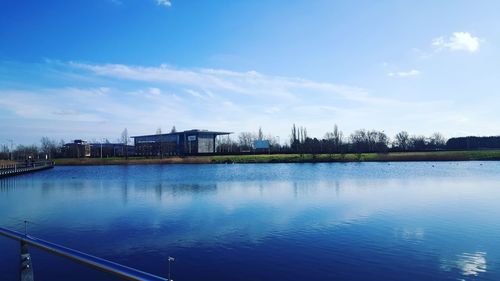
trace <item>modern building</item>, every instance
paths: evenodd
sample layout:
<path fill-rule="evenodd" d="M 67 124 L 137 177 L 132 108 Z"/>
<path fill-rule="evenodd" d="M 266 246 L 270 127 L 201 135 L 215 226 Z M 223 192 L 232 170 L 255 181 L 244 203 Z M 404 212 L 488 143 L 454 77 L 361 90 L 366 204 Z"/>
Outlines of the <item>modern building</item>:
<path fill-rule="evenodd" d="M 131 136 L 134 138 L 135 154 L 141 156 L 157 156 L 182 155 L 195 155 L 212 154 L 216 152 L 216 137 L 220 135 L 227 135 L 231 133 L 227 132 L 219 132 L 195 129 L 186 131 L 169 133 L 167 134 L 160 134 L 136 136 Z"/>
<path fill-rule="evenodd" d="M 131 145 L 126 145 L 126 146 L 122 143 L 109 143 L 103 142 L 105 143 L 90 143 L 91 157 L 98 158 L 120 157 L 131 156 L 135 156 L 135 147 Z"/>
<path fill-rule="evenodd" d="M 68 143 L 64 145 L 63 152 L 64 156 L 70 158 L 77 158 L 90 157 L 91 155 L 91 151 L 89 143 L 83 140 L 75 140 L 71 143 Z"/>

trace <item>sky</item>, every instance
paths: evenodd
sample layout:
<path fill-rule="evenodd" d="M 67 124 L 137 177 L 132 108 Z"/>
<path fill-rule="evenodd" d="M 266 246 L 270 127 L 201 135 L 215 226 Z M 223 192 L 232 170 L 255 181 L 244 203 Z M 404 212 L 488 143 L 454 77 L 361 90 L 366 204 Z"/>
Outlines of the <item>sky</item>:
<path fill-rule="evenodd" d="M 418 136 L 441 132 L 446 138 L 470 135 L 500 135 L 499 93 L 500 23 L 500 1 L 282 1 L 278 0 L 260 1 L 129 0 L 35 1 L 0 0 L 0 144 L 37 144 L 43 136 L 55 139 L 117 140 L 125 127 L 130 135 L 153 134 L 159 128 L 166 132 L 175 125 L 177 130 L 200 129 L 234 132 L 233 138 L 241 132 L 257 132 L 260 126 L 265 135 L 277 136 L 282 144 L 289 140 L 291 125 L 306 126 L 309 136 L 321 138 L 337 124 L 346 136 L 358 129 L 373 129 L 383 131 L 391 137 L 403 129 Z"/>

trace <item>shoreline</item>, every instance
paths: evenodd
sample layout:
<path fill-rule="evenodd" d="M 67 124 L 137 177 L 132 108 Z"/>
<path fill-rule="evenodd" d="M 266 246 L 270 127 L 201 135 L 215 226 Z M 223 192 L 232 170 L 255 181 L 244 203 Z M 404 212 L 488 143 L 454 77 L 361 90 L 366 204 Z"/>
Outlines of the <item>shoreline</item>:
<path fill-rule="evenodd" d="M 500 150 L 479 150 L 477 151 L 442 151 L 420 152 L 392 152 L 388 153 L 334 154 L 267 154 L 245 155 L 228 155 L 196 156 L 180 157 L 176 156 L 164 158 L 156 158 L 130 157 L 129 159 L 119 158 L 86 158 L 82 159 L 72 158 L 67 158 L 55 159 L 55 164 L 59 166 L 102 165 L 136 165 L 159 164 L 226 164 L 239 163 L 243 164 L 248 163 L 337 163 L 360 162 L 410 162 L 433 161 L 500 161 Z"/>

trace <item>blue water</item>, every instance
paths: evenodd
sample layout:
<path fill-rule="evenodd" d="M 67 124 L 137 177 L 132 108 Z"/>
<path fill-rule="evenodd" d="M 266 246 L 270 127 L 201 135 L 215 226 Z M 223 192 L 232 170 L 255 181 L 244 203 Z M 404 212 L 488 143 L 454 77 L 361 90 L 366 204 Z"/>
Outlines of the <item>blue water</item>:
<path fill-rule="evenodd" d="M 171 274 L 174 280 L 467 280 L 500 280 L 500 162 L 421 162 L 415 163 L 283 164 L 205 165 L 156 165 L 57 167 L 51 170 L 0 180 L 0 225 L 21 231 L 23 218 L 32 221 L 27 230 L 31 235 L 162 276 L 167 276 L 167 256 L 175 256 Z M 111 276 L 32 248 L 32 254 L 36 280 L 116 280 Z M 0 280 L 17 280 L 19 245 L 15 242 L 0 236 Z"/>

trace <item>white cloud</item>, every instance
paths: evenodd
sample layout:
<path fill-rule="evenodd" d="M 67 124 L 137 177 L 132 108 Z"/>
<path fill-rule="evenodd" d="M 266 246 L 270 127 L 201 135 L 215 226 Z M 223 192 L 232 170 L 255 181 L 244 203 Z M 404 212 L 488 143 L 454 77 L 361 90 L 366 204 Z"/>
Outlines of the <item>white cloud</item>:
<path fill-rule="evenodd" d="M 63 119 L 73 125 L 63 125 L 76 132 L 68 137 L 98 137 L 98 132 L 93 135 L 93 126 L 112 128 L 117 128 L 117 134 L 126 126 L 132 134 L 145 134 L 153 132 L 159 127 L 168 128 L 175 124 L 178 129 L 202 128 L 237 132 L 257 130 L 260 125 L 266 131 L 278 135 L 284 140 L 288 137 L 290 125 L 294 123 L 307 127 L 312 136 L 322 136 L 333 123 L 340 124 L 346 134 L 355 129 L 364 128 L 384 129 L 391 135 L 391 128 L 380 124 L 392 124 L 385 121 L 408 112 L 418 112 L 422 115 L 407 118 L 406 123 L 426 117 L 433 118 L 438 110 L 450 109 L 448 105 L 438 101 L 418 102 L 378 96 L 362 88 L 299 78 L 267 75 L 253 71 L 238 72 L 221 69 L 191 68 L 181 69 L 165 65 L 150 67 L 109 64 L 60 63 L 56 66 L 63 73 L 71 73 L 84 78 L 85 85 L 80 88 L 69 87 L 21 91 L 0 89 L 0 109 L 19 122 L 23 122 L 29 126 L 33 120 L 51 120 L 50 124 L 61 124 Z M 104 128 L 101 132 L 109 133 Z"/>
<path fill-rule="evenodd" d="M 416 76 L 420 75 L 420 71 L 418 70 L 412 69 L 412 70 L 404 72 L 392 72 L 388 73 L 388 76 L 393 77 L 407 77 Z"/>
<path fill-rule="evenodd" d="M 335 97 L 361 102 L 366 101 L 367 95 L 366 90 L 360 88 L 328 83 L 322 83 L 304 79 L 290 77 L 268 76 L 253 71 L 245 72 L 239 72 L 217 69 L 180 69 L 164 65 L 157 67 L 150 67 L 132 66 L 117 64 L 91 65 L 93 64 L 70 63 L 70 66 L 101 76 L 118 79 L 158 83 L 169 85 L 189 86 L 190 91 L 197 90 L 208 93 L 216 91 L 233 95 L 241 95 L 247 98 L 261 98 L 265 96 L 268 101 L 283 102 L 301 101 L 302 95 L 308 92 L 316 92 L 315 96 L 326 95 L 330 98 Z M 186 91 L 192 95 L 193 92 Z"/>
<path fill-rule="evenodd" d="M 171 5 L 171 1 L 169 0 L 156 0 L 157 5 L 168 7 L 172 6 Z"/>
<path fill-rule="evenodd" d="M 152 87 L 150 88 L 149 89 L 149 93 L 156 96 L 161 95 L 161 90 L 158 88 Z"/>
<path fill-rule="evenodd" d="M 446 49 L 456 51 L 467 51 L 473 53 L 479 51 L 481 39 L 472 35 L 471 33 L 467 32 L 454 32 L 450 37 L 446 38 L 442 37 L 434 38 L 432 41 L 432 46 L 438 51 Z"/>

